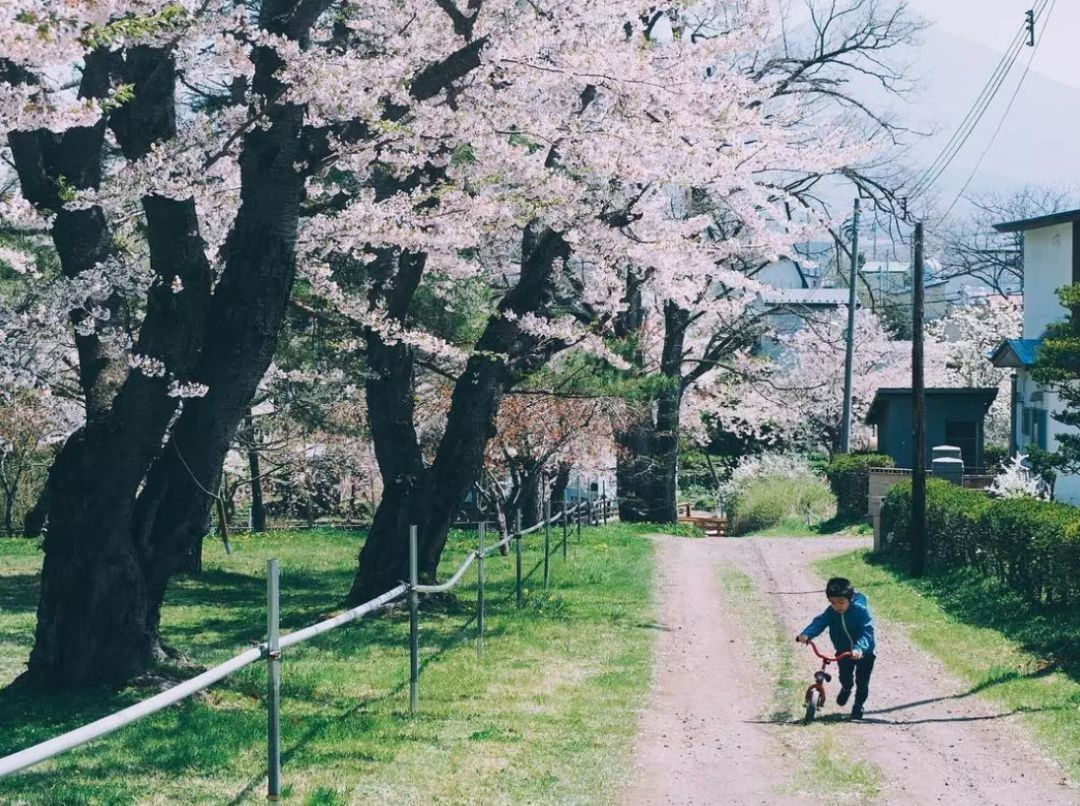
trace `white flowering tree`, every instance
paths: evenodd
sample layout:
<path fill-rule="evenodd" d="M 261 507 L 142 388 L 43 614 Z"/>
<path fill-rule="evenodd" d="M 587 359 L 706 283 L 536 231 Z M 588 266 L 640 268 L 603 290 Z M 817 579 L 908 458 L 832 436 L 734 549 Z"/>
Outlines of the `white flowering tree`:
<path fill-rule="evenodd" d="M 632 275 L 678 325 L 678 338 L 643 348 L 667 368 L 680 346 L 701 339 L 709 362 L 727 347 L 715 328 L 692 334 L 700 310 L 720 319 L 740 314 L 744 261 L 763 261 L 806 233 L 787 213 L 801 198 L 784 176 L 809 177 L 842 170 L 863 152 L 839 126 L 813 126 L 796 96 L 777 91 L 768 75 L 746 70 L 746 55 L 760 52 L 767 16 L 760 4 L 731 3 L 727 25 L 660 44 L 647 39 L 658 20 L 641 1 L 615 0 L 596 6 L 563 0 L 524 4 L 510 0 L 264 0 L 240 5 L 224 0 L 132 0 L 58 5 L 47 0 L 14 0 L 0 8 L 0 120 L 18 178 L 18 196 L 4 200 L 4 216 L 16 226 L 47 227 L 60 261 L 48 317 L 71 328 L 87 422 L 64 446 L 50 474 L 49 528 L 30 677 L 60 685 L 127 681 L 170 651 L 159 640 L 159 612 L 167 581 L 199 549 L 229 446 L 275 353 L 278 335 L 298 275 L 311 311 L 344 323 L 367 356 L 367 413 L 385 490 L 350 596 L 353 601 L 384 590 L 403 576 L 407 524 L 420 521 L 424 577 L 434 577 L 452 515 L 478 475 L 502 394 L 558 352 L 572 347 L 614 360 L 601 343 Z M 485 322 L 475 339 L 455 344 L 417 322 L 418 297 L 453 300 L 452 290 L 470 282 L 487 289 Z M 413 401 L 420 367 L 454 379 L 445 426 L 431 459 L 423 453 Z M 671 188 L 694 189 L 705 204 L 675 211 Z M 735 295 L 701 294 L 712 286 L 735 290 Z"/>
<path fill-rule="evenodd" d="M 754 172 L 751 182 L 737 181 L 726 187 L 694 182 L 681 186 L 684 196 L 672 205 L 679 214 L 709 217 L 708 236 L 724 246 L 709 267 L 683 260 L 663 271 L 636 268 L 626 275 L 626 311 L 619 319 L 619 332 L 640 347 L 634 365 L 659 378 L 632 428 L 620 434 L 620 516 L 625 520 L 673 521 L 676 517 L 679 437 L 686 430 L 701 432 L 699 413 L 717 382 L 738 366 L 738 355 L 756 343 L 766 325 L 764 313 L 747 307 L 756 287 L 753 277 L 777 256 L 796 254 L 792 245 L 807 238 L 839 234 L 821 188 L 843 184 L 869 197 L 868 213 L 891 227 L 897 218 L 897 170 L 889 164 L 890 148 L 904 136 L 891 118 L 863 96 L 868 75 L 887 90 L 901 93 L 908 85 L 894 53 L 920 28 L 902 2 L 804 0 L 801 4 L 763 2 L 754 7 L 759 46 L 732 53 L 728 66 L 753 82 L 751 109 L 766 110 L 770 123 L 781 119 L 789 132 L 798 132 L 801 141 L 760 139 L 759 150 L 743 164 Z M 658 41 L 684 41 L 721 35 L 744 21 L 732 13 L 735 3 L 698 3 L 681 15 L 655 15 L 653 25 Z"/>
<path fill-rule="evenodd" d="M 1018 338 L 1022 331 L 1022 298 L 1018 296 L 993 296 L 953 307 L 947 315 L 927 327 L 927 338 L 932 340 L 945 363 L 944 382 L 945 386 L 997 388 L 998 394 L 989 411 L 985 427 L 987 441 L 1008 445 L 1011 425 L 1011 371 L 993 366 L 989 360 L 989 354 L 1005 339 Z"/>
<path fill-rule="evenodd" d="M 764 440 L 773 439 L 835 454 L 840 448 L 842 423 L 846 342 L 846 313 L 842 311 L 807 324 L 804 328 L 780 340 L 781 350 L 777 360 L 764 360 L 744 355 L 735 373 L 727 379 L 720 377 L 714 387 L 701 387 L 697 392 L 700 412 L 713 416 L 730 432 Z M 867 448 L 871 434 L 863 421 L 878 389 L 911 385 L 911 342 L 894 341 L 873 312 L 859 310 L 856 316 L 852 398 L 852 437 L 855 447 Z M 929 345 L 926 354 L 926 382 L 928 386 L 945 385 L 946 374 L 940 351 Z"/>

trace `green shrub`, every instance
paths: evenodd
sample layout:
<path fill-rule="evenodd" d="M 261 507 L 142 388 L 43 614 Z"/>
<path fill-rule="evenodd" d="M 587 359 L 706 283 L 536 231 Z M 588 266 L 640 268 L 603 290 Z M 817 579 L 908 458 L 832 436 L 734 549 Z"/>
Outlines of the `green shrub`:
<path fill-rule="evenodd" d="M 835 499 L 822 479 L 807 471 L 798 475 L 768 475 L 751 479 L 740 487 L 729 504 L 729 512 L 732 534 L 748 534 L 761 531 L 777 525 L 787 518 L 796 517 L 812 522 L 821 521 L 833 512 L 835 505 Z"/>
<path fill-rule="evenodd" d="M 983 453 L 983 462 L 986 472 L 991 475 L 996 475 L 1005 465 L 1011 457 L 1009 449 L 1007 445 L 996 445 L 992 444 L 984 446 Z"/>
<path fill-rule="evenodd" d="M 868 511 L 869 481 L 869 469 L 875 467 L 892 467 L 896 465 L 891 457 L 879 454 L 837 454 L 826 468 L 826 475 L 831 489 L 837 500 L 837 516 L 843 519 L 858 519 L 866 516 Z"/>
<path fill-rule="evenodd" d="M 1080 509 L 1063 504 L 1023 498 L 1009 499 L 992 499 L 983 492 L 965 489 L 939 479 L 929 479 L 927 486 L 927 531 L 928 561 L 931 568 L 968 567 L 1009 587 L 1031 603 L 1065 604 L 1080 600 Z M 888 551 L 906 553 L 910 550 L 908 531 L 912 484 L 905 482 L 891 488 L 885 499 L 882 514 L 882 530 Z"/>

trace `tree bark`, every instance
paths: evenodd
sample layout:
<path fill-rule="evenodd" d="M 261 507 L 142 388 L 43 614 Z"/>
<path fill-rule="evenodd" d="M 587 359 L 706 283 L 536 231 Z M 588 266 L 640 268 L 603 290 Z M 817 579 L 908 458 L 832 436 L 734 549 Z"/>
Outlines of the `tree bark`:
<path fill-rule="evenodd" d="M 360 564 L 347 600 L 354 605 L 397 585 L 407 568 L 408 526 L 417 524 L 420 534 L 420 574 L 426 581 L 434 579 L 454 514 L 481 473 L 485 446 L 493 433 L 500 397 L 519 377 L 544 359 L 535 337 L 521 330 L 519 320 L 525 313 L 541 311 L 550 301 L 553 292 L 552 275 L 559 260 L 568 256 L 568 247 L 557 232 L 546 230 L 538 234 L 527 232 L 523 240 L 522 270 L 516 285 L 506 293 L 495 316 L 490 319 L 453 391 L 446 429 L 431 467 L 425 469 L 413 423 L 412 393 L 414 378 L 411 348 L 401 344 L 395 361 L 380 340 L 368 342 L 375 378 L 367 385 L 369 414 L 384 491 L 360 557 Z M 412 294 L 387 307 L 395 320 L 405 316 Z M 502 315 L 507 311 L 517 315 L 509 319 Z"/>
<path fill-rule="evenodd" d="M 52 685 L 120 684 L 147 670 L 163 651 L 159 638 L 160 609 L 167 582 L 205 535 L 226 451 L 271 358 L 295 272 L 295 239 L 304 179 L 297 166 L 304 161 L 301 107 L 269 103 L 265 110 L 266 128 L 257 127 L 244 138 L 241 155 L 241 208 L 225 249 L 225 269 L 211 299 L 211 275 L 193 201 L 150 196 L 143 199 L 151 266 L 158 278 L 151 290 L 135 353 L 159 358 L 178 381 L 196 380 L 209 386 L 205 397 L 188 399 L 170 434 L 166 435 L 178 402 L 167 394 L 167 379 L 131 371 L 107 406 L 66 443 L 49 475 L 50 504 L 36 636 L 27 675 Z M 127 159 L 138 159 L 154 141 L 175 136 L 175 68 L 167 51 L 135 48 L 120 69 L 134 75 L 134 100 L 124 105 L 132 126 L 118 115 L 116 136 Z M 89 187 L 100 172 L 102 131 L 94 149 L 62 141 L 58 160 L 27 164 L 25 157 L 36 157 L 33 148 L 16 149 L 24 190 L 43 177 L 55 186 L 59 177 L 90 176 L 75 187 Z M 93 207 L 53 231 L 59 252 L 75 261 L 85 246 L 109 242 Z M 327 3 L 266 0 L 259 16 L 263 29 L 295 38 L 298 20 Z M 255 48 L 255 92 L 265 98 L 277 97 L 280 87 L 274 78 L 281 61 L 270 48 Z M 83 379 L 103 377 L 92 351 L 79 349 Z M 82 174 L 73 174 L 62 162 L 77 161 L 80 155 L 91 163 Z M 180 278 L 184 291 L 174 294 L 170 287 L 173 277 Z"/>

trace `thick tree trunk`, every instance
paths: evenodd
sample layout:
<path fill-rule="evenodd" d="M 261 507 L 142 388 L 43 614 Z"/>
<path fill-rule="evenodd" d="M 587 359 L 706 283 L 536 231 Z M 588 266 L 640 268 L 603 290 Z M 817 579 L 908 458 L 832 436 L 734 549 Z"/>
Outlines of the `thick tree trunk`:
<path fill-rule="evenodd" d="M 522 331 L 518 323 L 522 314 L 540 311 L 551 301 L 553 268 L 569 251 L 560 235 L 547 229 L 539 235 L 527 234 L 524 240 L 522 270 L 517 284 L 505 294 L 497 314 L 490 319 L 454 389 L 446 427 L 432 467 L 424 469 L 412 417 L 413 366 L 411 349 L 400 344 L 401 353 L 394 360 L 377 337 L 369 337 L 369 360 L 373 360 L 374 379 L 367 386 L 369 415 L 384 492 L 360 557 L 360 564 L 347 600 L 352 604 L 374 597 L 406 578 L 408 527 L 416 523 L 420 533 L 420 572 L 423 579 L 434 580 L 453 517 L 481 472 L 485 447 L 493 433 L 500 397 L 515 379 L 546 357 L 537 352 L 537 338 Z M 407 312 L 419 274 L 400 273 L 388 295 L 390 317 L 401 321 Z M 517 315 L 509 319 L 501 315 L 507 310 Z"/>
<path fill-rule="evenodd" d="M 616 461 L 616 481 L 619 492 L 618 518 L 624 522 L 648 522 L 651 516 L 650 505 L 651 496 L 650 487 L 653 476 L 652 469 L 652 441 L 653 425 L 651 419 L 642 419 L 630 429 L 616 434 L 619 449 Z"/>
<path fill-rule="evenodd" d="M 369 330 L 365 336 L 370 377 L 365 386 L 369 422 L 377 462 L 383 482 L 383 494 L 373 516 L 373 522 L 359 557 L 359 565 L 347 599 L 352 605 L 370 598 L 370 591 L 382 592 L 408 578 L 408 536 L 410 524 L 423 530 L 426 511 L 428 477 L 414 423 L 415 389 L 413 348 L 403 343 L 388 345 L 378 333 Z M 388 255 L 372 267 L 377 271 L 378 294 L 385 300 L 388 316 L 403 323 L 427 262 L 421 255 L 404 254 L 398 259 L 396 273 Z"/>
<path fill-rule="evenodd" d="M 304 180 L 295 166 L 303 161 L 301 108 L 280 104 L 264 110 L 268 128 L 256 128 L 245 137 L 241 159 L 241 209 L 226 248 L 226 266 L 211 302 L 211 277 L 193 201 L 148 197 L 143 200 L 152 267 L 158 278 L 150 294 L 135 353 L 159 358 L 178 381 L 199 380 L 210 388 L 206 397 L 189 399 L 167 440 L 165 434 L 177 406 L 167 392 L 167 379 L 131 371 L 106 410 L 68 440 L 50 474 L 50 505 L 36 637 L 27 675 L 57 685 L 125 682 L 148 668 L 161 651 L 158 635 L 160 609 L 168 579 L 203 538 L 226 450 L 271 358 L 295 271 L 295 237 Z M 117 122 L 116 136 L 129 160 L 144 155 L 153 142 L 176 135 L 173 102 L 174 65 L 166 52 L 134 49 L 124 69 L 134 73 L 135 96 Z M 299 37 L 293 26 L 320 4 L 305 2 L 303 11 L 268 2 L 260 22 L 270 31 Z M 272 98 L 279 91 L 272 78 L 281 62 L 269 49 L 256 49 L 256 93 Z M 100 240 L 93 217 L 71 225 L 73 245 L 56 243 L 61 256 L 79 254 L 78 243 Z M 169 286 L 177 276 L 184 289 L 175 295 Z M 71 176 L 67 171 L 46 165 L 57 176 Z M 62 241 L 69 229 L 62 227 L 53 234 Z"/>
<path fill-rule="evenodd" d="M 536 466 L 530 466 L 523 469 L 521 489 L 518 501 L 518 508 L 521 513 L 522 528 L 527 528 L 541 521 L 543 517 L 543 505 L 541 485 L 542 480 L 540 468 Z"/>

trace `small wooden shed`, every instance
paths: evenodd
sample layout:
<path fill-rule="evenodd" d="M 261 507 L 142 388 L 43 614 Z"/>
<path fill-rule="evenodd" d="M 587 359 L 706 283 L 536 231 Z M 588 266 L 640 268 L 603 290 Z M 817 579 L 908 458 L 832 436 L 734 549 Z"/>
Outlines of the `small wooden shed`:
<path fill-rule="evenodd" d="M 927 467 L 931 458 L 930 445 L 952 445 L 960 448 L 965 467 L 974 472 L 983 467 L 984 428 L 985 416 L 998 393 L 997 388 L 928 388 L 925 392 Z M 912 421 L 913 405 L 912 390 L 908 388 L 883 388 L 878 390 L 864 422 L 876 427 L 878 439 L 878 452 L 891 456 L 899 468 L 912 468 L 914 461 L 914 443 Z"/>

